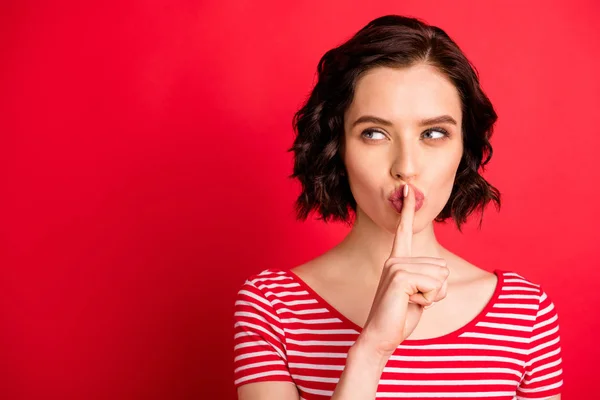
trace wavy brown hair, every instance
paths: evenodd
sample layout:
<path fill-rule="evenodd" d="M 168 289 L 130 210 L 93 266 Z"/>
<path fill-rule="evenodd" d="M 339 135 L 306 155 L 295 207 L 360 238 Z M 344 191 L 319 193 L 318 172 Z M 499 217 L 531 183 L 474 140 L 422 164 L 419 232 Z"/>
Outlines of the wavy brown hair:
<path fill-rule="evenodd" d="M 462 105 L 463 123 L 462 135 L 464 150 L 449 200 L 435 220 L 442 223 L 451 216 L 460 231 L 468 216 L 478 209 L 482 212 L 479 224 L 481 229 L 484 208 L 492 200 L 500 211 L 500 192 L 485 180 L 480 173 L 491 159 L 493 152 L 490 140 L 497 115 L 490 101 L 481 88 L 477 71 L 453 40 L 441 29 L 414 18 L 395 15 L 387 15 L 371 21 L 346 42 L 326 52 L 320 60 L 317 69 L 318 79 L 307 100 L 294 116 L 293 125 L 296 136 L 293 145 L 288 151 L 293 151 L 294 157 L 293 173 L 289 176 L 299 180 L 302 190 L 295 203 L 296 217 L 304 221 L 312 211 L 317 212 L 320 220 L 327 222 L 331 220 L 352 223 L 352 217 L 356 215 L 356 202 L 351 192 L 340 152 L 344 138 L 344 115 L 352 101 L 356 83 L 363 73 L 375 67 L 405 68 L 418 63 L 426 63 L 439 69 L 457 88 Z"/>

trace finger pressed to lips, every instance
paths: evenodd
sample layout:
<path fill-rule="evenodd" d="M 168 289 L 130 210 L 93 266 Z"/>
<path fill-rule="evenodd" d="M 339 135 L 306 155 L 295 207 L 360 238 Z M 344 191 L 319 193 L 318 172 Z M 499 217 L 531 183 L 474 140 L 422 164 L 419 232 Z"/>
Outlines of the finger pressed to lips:
<path fill-rule="evenodd" d="M 413 191 L 409 189 L 408 196 L 404 198 L 402 210 L 396 232 L 392 249 L 391 257 L 410 257 L 411 255 L 414 216 L 415 200 Z"/>
<path fill-rule="evenodd" d="M 409 190 L 408 194 L 404 199 L 399 221 L 394 239 L 390 258 L 385 262 L 385 267 L 390 268 L 389 272 L 407 274 L 406 278 L 411 281 L 412 291 L 416 288 L 419 292 L 410 295 L 409 302 L 427 306 L 446 297 L 447 281 L 449 274 L 445 259 L 430 257 L 412 257 L 412 241 L 415 210 L 415 199 L 413 191 Z M 394 266 L 398 266 L 398 270 L 393 272 Z"/>

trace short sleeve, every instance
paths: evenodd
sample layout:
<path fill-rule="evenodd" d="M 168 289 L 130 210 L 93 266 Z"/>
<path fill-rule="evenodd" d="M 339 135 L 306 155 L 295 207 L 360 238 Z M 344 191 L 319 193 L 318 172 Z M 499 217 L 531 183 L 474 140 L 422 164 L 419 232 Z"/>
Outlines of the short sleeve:
<path fill-rule="evenodd" d="M 528 353 L 528 360 L 525 366 L 525 373 L 517 391 L 517 399 L 544 399 L 560 394 L 563 383 L 563 377 L 560 332 L 558 314 L 553 302 L 542 288 L 540 288 L 539 308 L 537 312 Z"/>
<path fill-rule="evenodd" d="M 237 294 L 234 309 L 234 382 L 236 388 L 247 383 L 266 381 L 284 381 L 293 382 L 287 364 L 287 360 L 284 331 L 280 320 L 273 306 L 260 289 L 251 280 L 246 280 Z"/>

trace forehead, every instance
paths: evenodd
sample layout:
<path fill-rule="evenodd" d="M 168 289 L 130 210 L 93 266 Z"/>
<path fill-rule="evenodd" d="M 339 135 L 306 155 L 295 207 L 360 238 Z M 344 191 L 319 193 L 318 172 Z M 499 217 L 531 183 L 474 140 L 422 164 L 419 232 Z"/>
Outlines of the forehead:
<path fill-rule="evenodd" d="M 357 82 L 353 100 L 346 114 L 346 119 L 351 121 L 365 114 L 375 115 L 390 120 L 395 123 L 408 123 L 430 117 L 448 114 L 454 117 L 460 124 L 461 118 L 461 103 L 458 91 L 451 81 L 435 67 L 425 64 L 418 64 L 410 67 L 402 68 L 379 67 L 371 69 L 361 76 Z"/>

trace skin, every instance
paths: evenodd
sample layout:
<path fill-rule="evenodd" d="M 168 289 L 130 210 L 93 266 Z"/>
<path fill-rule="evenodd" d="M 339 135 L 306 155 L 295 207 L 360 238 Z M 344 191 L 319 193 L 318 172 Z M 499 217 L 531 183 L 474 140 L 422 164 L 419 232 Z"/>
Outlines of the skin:
<path fill-rule="evenodd" d="M 463 152 L 461 104 L 457 90 L 447 78 L 430 65 L 422 64 L 405 69 L 378 68 L 368 71 L 358 82 L 354 99 L 345 116 L 345 147 L 342 155 L 353 195 L 358 203 L 357 218 L 355 225 L 338 250 L 343 251 L 354 249 L 355 255 L 361 254 L 363 269 L 374 277 L 380 275 L 383 263 L 390 253 L 397 223 L 400 216 L 387 202 L 387 198 L 393 190 L 405 183 L 409 183 L 420 189 L 425 195 L 424 205 L 415 215 L 412 245 L 412 253 L 417 256 L 442 257 L 444 251 L 436 239 L 432 222 L 448 201 Z M 447 122 L 431 125 L 420 125 L 420 119 L 448 115 L 456 121 L 456 125 Z M 352 125 L 358 118 L 365 115 L 372 115 L 389 121 L 391 125 L 369 122 Z M 447 138 L 440 128 L 449 133 Z M 370 238 L 365 244 L 364 238 Z"/>
<path fill-rule="evenodd" d="M 342 155 L 351 190 L 357 202 L 357 217 L 349 234 L 336 246 L 324 254 L 292 270 L 310 285 L 327 301 L 350 320 L 363 328 L 367 320 L 386 261 L 390 256 L 401 215 L 390 205 L 388 198 L 391 192 L 405 184 L 418 188 L 425 196 L 423 205 L 414 215 L 410 254 L 414 257 L 425 257 L 443 259 L 450 272 L 447 282 L 447 297 L 424 313 L 409 339 L 433 338 L 449 333 L 463 326 L 478 315 L 492 296 L 497 280 L 493 274 L 472 264 L 445 248 L 438 242 L 434 231 L 433 220 L 441 211 L 449 199 L 463 151 L 461 101 L 457 90 L 444 74 L 431 65 L 417 64 L 407 68 L 379 67 L 368 71 L 360 77 L 356 85 L 354 98 L 345 115 L 344 122 L 345 133 Z M 448 115 L 455 123 L 445 122 L 422 125 L 421 120 Z M 388 122 L 354 122 L 366 115 L 374 116 Z"/>
<path fill-rule="evenodd" d="M 437 241 L 432 222 L 448 201 L 463 152 L 461 103 L 457 90 L 449 80 L 435 68 L 426 64 L 418 64 L 404 69 L 382 67 L 370 70 L 358 80 L 353 101 L 344 117 L 345 133 L 342 155 L 351 190 L 357 202 L 357 218 L 349 234 L 336 246 L 325 253 L 292 270 L 344 316 L 370 333 L 361 336 L 349 354 L 346 367 L 331 399 L 372 399 L 387 357 L 375 352 L 373 344 L 383 338 L 392 340 L 435 338 L 459 329 L 478 315 L 492 297 L 497 279 L 494 275 L 470 263 L 449 251 Z M 284 382 L 262 382 L 240 386 L 238 394 L 240 400 L 299 399 L 295 385 Z M 413 191 L 400 214 L 387 201 L 391 192 L 407 183 L 417 188 L 426 195 L 423 206 L 415 213 Z M 447 122 L 423 125 L 420 120 L 448 115 L 457 123 Z M 369 114 L 389 122 L 366 122 L 355 124 L 356 119 Z M 388 315 L 404 315 L 398 326 L 390 325 Z M 423 309 L 429 300 L 440 301 L 431 308 Z M 399 280 L 397 270 L 404 270 Z M 403 290 L 389 290 L 395 285 Z M 448 133 L 447 139 L 440 128 Z"/>

